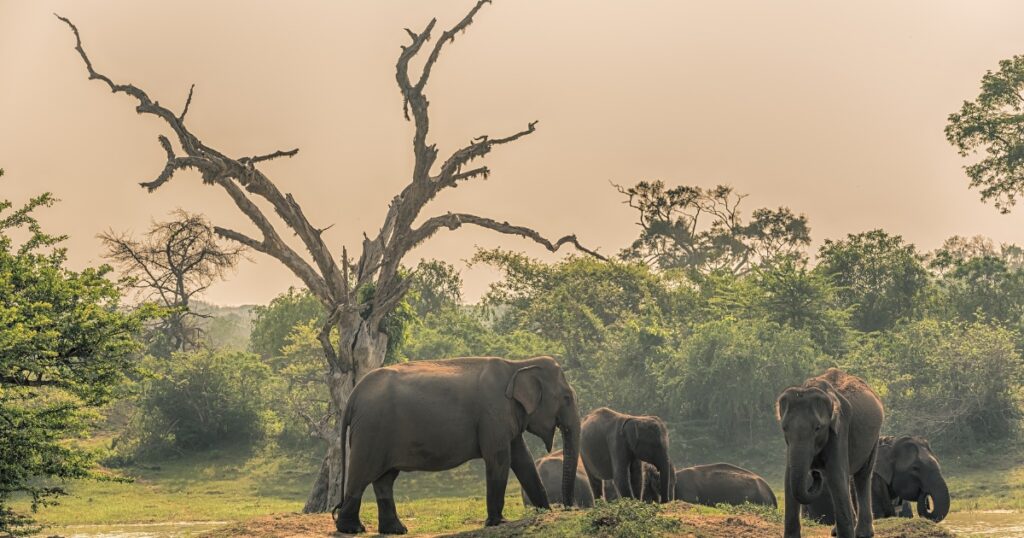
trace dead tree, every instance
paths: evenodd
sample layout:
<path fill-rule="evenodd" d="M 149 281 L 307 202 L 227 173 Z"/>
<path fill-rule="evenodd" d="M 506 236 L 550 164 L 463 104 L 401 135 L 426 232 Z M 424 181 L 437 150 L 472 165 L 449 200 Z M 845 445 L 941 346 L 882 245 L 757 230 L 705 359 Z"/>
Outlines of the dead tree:
<path fill-rule="evenodd" d="M 245 247 L 237 245 L 224 245 L 217 237 L 212 227 L 205 218 L 179 209 L 172 213 L 172 221 L 154 222 L 143 238 L 137 239 L 126 233 L 107 232 L 99 235 L 107 250 L 106 257 L 119 267 L 124 274 L 134 279 L 134 285 L 142 294 L 143 300 L 154 301 L 171 310 L 156 328 L 165 341 L 160 346 L 164 352 L 194 350 L 198 345 L 199 328 L 195 326 L 195 319 L 204 316 L 191 310 L 191 300 L 236 266 Z"/>
<path fill-rule="evenodd" d="M 74 31 L 77 52 L 84 62 L 90 79 L 100 80 L 115 93 L 123 93 L 137 100 L 137 113 L 158 116 L 172 129 L 179 150 L 163 135 L 157 137 L 168 159 L 157 178 L 140 184 L 151 193 L 171 179 L 178 170 L 197 170 L 205 184 L 221 187 L 260 233 L 256 236 L 216 226 L 216 234 L 273 257 L 288 267 L 325 306 L 329 314 L 319 334 L 326 361 L 326 380 L 331 396 L 331 411 L 337 418 L 357 381 L 384 362 L 387 339 L 380 323 L 402 300 L 410 282 L 398 271 L 406 254 L 439 231 L 472 225 L 531 240 L 554 252 L 567 243 L 584 253 L 604 259 L 596 252 L 582 247 L 573 234 L 551 242 L 533 229 L 473 214 L 449 213 L 420 219 L 423 208 L 445 189 L 489 175 L 489 167 L 471 164 L 497 148 L 535 132 L 536 122 L 511 135 L 499 137 L 479 136 L 440 161 L 437 146 L 428 141 L 429 121 L 426 88 L 432 70 L 444 47 L 468 27 L 487 0 L 479 0 L 459 22 L 443 33 L 428 47 L 437 21 L 432 19 L 420 33 L 405 29 L 411 41 L 401 49 L 396 66 L 396 78 L 402 97 L 405 116 L 414 126 L 412 145 L 414 161 L 410 182 L 392 199 L 379 230 L 372 238 L 364 234 L 360 256 L 352 260 L 344 247 L 340 259 L 333 255 L 321 236 L 324 229 L 312 225 L 292 195 L 283 192 L 259 168 L 260 162 L 297 155 L 298 149 L 234 158 L 203 143 L 185 124 L 194 88 L 189 90 L 182 112 L 175 113 L 132 84 L 119 84 L 95 70 L 82 45 L 78 30 L 68 19 L 57 16 Z M 306 512 L 325 511 L 342 499 L 340 476 L 340 432 L 334 428 L 328 441 L 328 451 L 305 508 Z M 285 242 L 277 228 L 256 203 L 257 198 L 269 204 L 306 250 L 308 258 Z M 426 55 L 419 74 L 410 73 L 410 62 L 424 51 Z M 331 333 L 338 333 L 337 345 L 332 344 Z"/>

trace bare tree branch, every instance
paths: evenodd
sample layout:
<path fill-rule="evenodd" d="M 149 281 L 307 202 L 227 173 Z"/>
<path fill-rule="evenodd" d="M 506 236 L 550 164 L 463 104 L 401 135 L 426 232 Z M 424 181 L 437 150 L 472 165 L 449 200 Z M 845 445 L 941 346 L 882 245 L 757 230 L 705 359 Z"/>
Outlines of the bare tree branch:
<path fill-rule="evenodd" d="M 485 228 L 504 234 L 521 236 L 531 240 L 543 246 L 551 252 L 557 252 L 564 244 L 570 244 L 580 251 L 601 260 L 606 261 L 606 257 L 581 245 L 575 235 L 567 235 L 553 242 L 545 238 L 538 232 L 530 228 L 512 225 L 507 222 L 501 222 L 491 219 L 463 213 L 449 213 L 445 215 L 433 217 L 427 220 L 418 228 L 412 232 L 410 243 L 415 246 L 427 239 L 442 228 L 453 230 L 457 229 L 464 224 L 471 224 Z"/>

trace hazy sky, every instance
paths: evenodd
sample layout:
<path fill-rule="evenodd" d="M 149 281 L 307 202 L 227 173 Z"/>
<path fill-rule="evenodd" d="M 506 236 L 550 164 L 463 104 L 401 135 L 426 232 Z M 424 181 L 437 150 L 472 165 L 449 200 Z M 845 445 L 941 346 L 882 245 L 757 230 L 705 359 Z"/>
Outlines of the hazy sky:
<path fill-rule="evenodd" d="M 635 217 L 609 184 L 661 178 L 670 184 L 730 184 L 749 195 L 745 208 L 785 205 L 808 216 L 815 242 L 881 226 L 931 250 L 947 236 L 984 234 L 1000 242 L 1024 242 L 1024 212 L 1003 216 L 968 190 L 961 159 L 942 135 L 947 115 L 977 93 L 980 76 L 1002 59 L 1024 52 L 1024 3 L 1017 1 L 747 1 L 743 2 L 495 0 L 447 51 L 435 69 L 429 88 L 433 136 L 443 154 L 482 134 L 506 135 L 540 119 L 537 133 L 491 154 L 492 178 L 447 192 L 427 208 L 426 216 L 456 209 L 532 226 L 552 239 L 573 231 L 588 245 L 613 254 L 636 236 Z M 17 202 L 48 189 L 64 201 L 41 216 L 50 231 L 68 233 L 73 264 L 101 263 L 96 234 L 107 229 L 141 231 L 177 207 L 204 213 L 216 224 L 252 230 L 221 189 L 202 185 L 196 176 L 183 174 L 152 195 L 136 184 L 157 177 L 166 159 L 155 138 L 168 130 L 156 119 L 136 116 L 133 100 L 87 78 L 70 33 L 51 13 L 66 15 L 78 25 L 96 69 L 117 81 L 135 83 L 161 102 L 179 110 L 191 83 L 197 88 L 187 122 L 205 143 L 237 157 L 299 147 L 299 156 L 263 167 L 284 191 L 293 193 L 316 226 L 336 225 L 326 235 L 332 246 L 356 248 L 363 232 L 376 232 L 390 199 L 410 178 L 412 125 L 403 120 L 393 69 L 400 46 L 409 42 L 403 27 L 419 30 L 435 15 L 446 28 L 472 6 L 472 0 L 246 2 L 28 1 L 0 0 L 0 165 L 6 169 L 0 194 Z M 206 298 L 224 304 L 264 302 L 297 281 L 276 261 L 255 252 L 228 281 L 214 286 Z M 409 258 L 434 257 L 459 263 L 480 247 L 502 246 L 542 257 L 545 252 L 527 241 L 465 227 L 436 236 Z M 464 272 L 469 300 L 478 296 L 495 275 L 479 268 Z"/>

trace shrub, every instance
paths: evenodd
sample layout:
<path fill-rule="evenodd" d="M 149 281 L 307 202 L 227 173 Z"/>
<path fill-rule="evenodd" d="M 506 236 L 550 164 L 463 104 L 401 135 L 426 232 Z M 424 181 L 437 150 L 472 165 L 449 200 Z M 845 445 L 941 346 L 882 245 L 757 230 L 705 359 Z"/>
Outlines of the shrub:
<path fill-rule="evenodd" d="M 204 350 L 190 353 L 177 353 L 168 361 L 152 361 L 153 375 L 144 382 L 139 407 L 140 418 L 133 429 L 142 451 L 170 447 L 181 450 L 201 450 L 220 445 L 256 441 L 279 427 L 273 413 L 269 411 L 270 393 L 270 370 L 257 355 L 249 353 Z"/>
<path fill-rule="evenodd" d="M 1020 417 L 1020 401 L 1024 363 L 1014 346 L 1016 335 L 1003 327 L 980 322 L 962 323 L 927 319 L 903 325 L 886 334 L 866 339 L 849 358 L 848 368 L 866 377 L 883 398 L 886 408 L 886 428 L 894 434 L 918 434 L 946 446 L 967 447 L 984 442 L 1007 438 L 1012 434 Z"/>

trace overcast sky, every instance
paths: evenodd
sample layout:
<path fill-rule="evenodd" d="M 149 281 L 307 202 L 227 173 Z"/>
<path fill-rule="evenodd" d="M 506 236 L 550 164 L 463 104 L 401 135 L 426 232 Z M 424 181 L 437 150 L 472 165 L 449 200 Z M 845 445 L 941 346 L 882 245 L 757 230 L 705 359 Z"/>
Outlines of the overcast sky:
<path fill-rule="evenodd" d="M 433 138 L 444 155 L 477 135 L 508 135 L 539 119 L 538 132 L 491 154 L 492 177 L 446 193 L 427 208 L 426 216 L 456 209 L 532 227 L 552 238 L 575 232 L 584 243 L 612 255 L 636 237 L 635 217 L 609 184 L 659 178 L 670 184 L 729 184 L 749 194 L 745 208 L 785 205 L 808 216 L 815 242 L 882 226 L 930 251 L 948 236 L 984 234 L 1000 242 L 1024 242 L 1024 210 L 1003 216 L 968 189 L 962 160 L 943 137 L 946 116 L 977 94 L 980 77 L 1004 58 L 1024 52 L 1024 1 L 715 1 L 495 0 L 442 56 L 429 85 Z M 179 110 L 192 83 L 197 88 L 187 122 L 204 143 L 236 157 L 299 147 L 299 156 L 262 167 L 283 191 L 292 192 L 316 226 L 335 226 L 325 235 L 332 246 L 357 248 L 362 233 L 377 231 L 390 198 L 410 179 L 412 126 L 404 121 L 393 71 L 400 45 L 409 42 L 404 27 L 420 30 L 434 15 L 445 28 L 471 8 L 472 0 L 247 2 L 0 1 L 0 165 L 7 170 L 0 194 L 17 202 L 48 189 L 63 201 L 40 216 L 50 231 L 68 233 L 72 262 L 77 266 L 102 262 L 97 234 L 108 229 L 141 231 L 177 207 L 206 214 L 215 224 L 251 230 L 221 189 L 202 185 L 196 175 L 182 174 L 152 195 L 136 184 L 157 177 L 166 159 L 155 138 L 167 127 L 134 113 L 135 102 L 87 78 L 69 31 L 51 12 L 68 16 L 77 24 L 96 69 L 117 81 L 135 83 L 161 102 Z M 228 281 L 212 287 L 206 299 L 223 304 L 262 303 L 298 281 L 278 262 L 255 252 Z M 425 256 L 462 264 L 478 247 L 500 246 L 555 260 L 530 242 L 473 229 L 442 233 L 413 253 L 410 264 Z M 464 272 L 470 301 L 482 293 L 495 274 L 479 268 Z"/>

